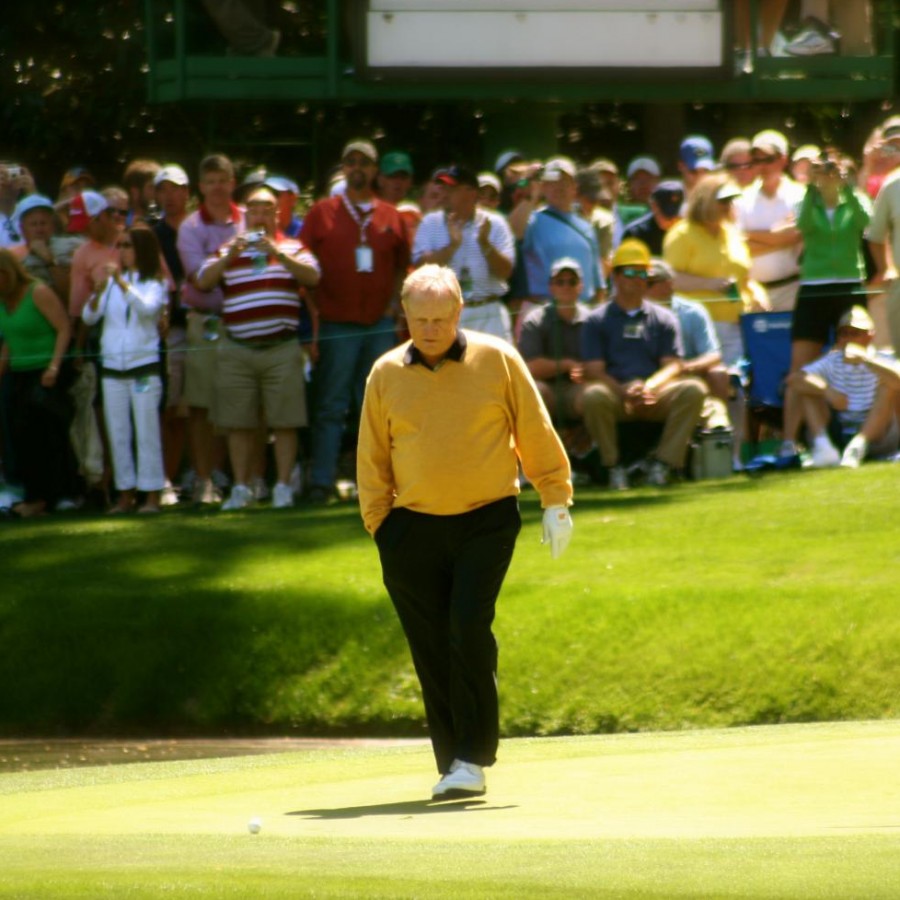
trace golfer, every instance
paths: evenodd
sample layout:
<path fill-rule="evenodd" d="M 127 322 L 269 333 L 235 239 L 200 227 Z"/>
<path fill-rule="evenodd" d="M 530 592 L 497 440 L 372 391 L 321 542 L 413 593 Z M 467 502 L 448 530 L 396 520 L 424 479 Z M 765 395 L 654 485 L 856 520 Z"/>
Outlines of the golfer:
<path fill-rule="evenodd" d="M 539 493 L 544 508 L 543 533 L 554 559 L 561 554 L 571 537 L 572 523 L 568 511 L 572 490 L 568 460 L 524 361 L 505 340 L 458 328 L 463 302 L 457 278 L 450 268 L 427 264 L 406 278 L 401 296 L 411 340 L 381 356 L 374 365 L 367 382 L 358 447 L 358 483 L 362 517 L 378 548 L 385 584 L 404 630 L 422 690 L 429 731 L 441 779 L 431 793 L 436 800 L 484 794 L 484 767 L 494 764 L 499 740 L 499 715 L 496 683 L 497 647 L 491 628 L 496 602 L 520 528 L 518 465 Z"/>

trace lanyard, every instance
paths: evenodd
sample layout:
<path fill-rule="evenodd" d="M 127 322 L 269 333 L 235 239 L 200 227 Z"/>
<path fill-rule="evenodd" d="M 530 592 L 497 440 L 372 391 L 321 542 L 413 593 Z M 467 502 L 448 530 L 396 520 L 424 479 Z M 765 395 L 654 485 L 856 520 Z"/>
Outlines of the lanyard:
<path fill-rule="evenodd" d="M 374 217 L 375 209 L 374 201 L 370 210 L 364 211 L 349 201 L 345 194 L 341 194 L 341 198 L 348 213 L 358 226 L 360 230 L 360 239 L 362 244 L 366 244 L 366 230 Z"/>

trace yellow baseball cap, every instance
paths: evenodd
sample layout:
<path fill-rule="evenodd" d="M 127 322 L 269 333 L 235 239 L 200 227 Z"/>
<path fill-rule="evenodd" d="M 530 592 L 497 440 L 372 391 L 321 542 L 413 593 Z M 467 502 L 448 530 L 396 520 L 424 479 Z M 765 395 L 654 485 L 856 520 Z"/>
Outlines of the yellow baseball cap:
<path fill-rule="evenodd" d="M 651 254 L 649 248 L 640 240 L 630 238 L 622 241 L 612 257 L 612 268 L 627 266 L 638 266 L 649 267 L 651 263 Z"/>

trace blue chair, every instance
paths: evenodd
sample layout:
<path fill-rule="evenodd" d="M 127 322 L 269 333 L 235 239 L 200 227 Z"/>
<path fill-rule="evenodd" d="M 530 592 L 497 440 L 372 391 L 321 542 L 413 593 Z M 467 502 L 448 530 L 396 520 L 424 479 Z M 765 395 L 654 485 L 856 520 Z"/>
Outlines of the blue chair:
<path fill-rule="evenodd" d="M 740 321 L 745 356 L 749 364 L 749 377 L 746 389 L 747 426 L 747 441 L 757 446 L 762 425 L 767 424 L 773 427 L 780 427 L 783 419 L 785 380 L 790 368 L 792 312 L 761 312 L 744 314 Z"/>

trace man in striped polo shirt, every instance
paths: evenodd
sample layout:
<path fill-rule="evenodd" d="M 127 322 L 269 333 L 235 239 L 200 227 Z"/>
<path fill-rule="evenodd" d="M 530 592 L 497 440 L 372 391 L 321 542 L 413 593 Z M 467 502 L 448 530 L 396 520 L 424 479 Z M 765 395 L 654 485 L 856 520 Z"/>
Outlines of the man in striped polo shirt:
<path fill-rule="evenodd" d="M 225 244 L 203 264 L 196 279 L 201 290 L 209 290 L 221 283 L 224 295 L 222 316 L 226 334 L 217 351 L 216 424 L 227 431 L 234 486 L 222 510 L 237 510 L 253 504 L 253 490 L 249 487 L 255 436 L 261 422 L 274 432 L 277 481 L 273 493 L 273 507 L 293 506 L 293 495 L 288 481 L 297 456 L 297 429 L 307 422 L 302 350 L 298 341 L 301 287 L 314 287 L 320 277 L 317 259 L 295 238 L 285 238 L 276 228 L 277 197 L 268 189 L 261 186 L 247 197 L 246 230 Z"/>
<path fill-rule="evenodd" d="M 897 403 L 900 396 L 900 368 L 890 355 L 876 353 L 872 343 L 874 336 L 874 323 L 865 308 L 855 305 L 840 318 L 834 349 L 789 377 L 788 389 L 797 393 L 802 403 L 803 416 L 811 436 L 811 459 L 814 467 L 842 466 L 856 469 L 867 455 L 884 456 L 895 453 L 900 443 L 900 431 L 897 420 Z M 831 439 L 846 439 L 846 435 L 852 435 L 841 455 Z"/>

